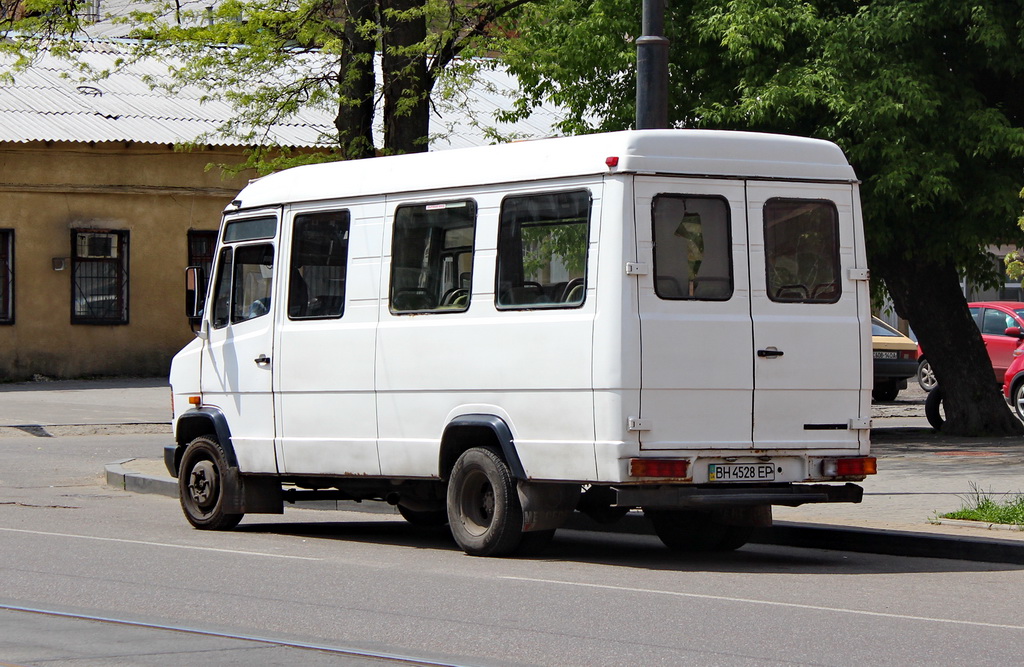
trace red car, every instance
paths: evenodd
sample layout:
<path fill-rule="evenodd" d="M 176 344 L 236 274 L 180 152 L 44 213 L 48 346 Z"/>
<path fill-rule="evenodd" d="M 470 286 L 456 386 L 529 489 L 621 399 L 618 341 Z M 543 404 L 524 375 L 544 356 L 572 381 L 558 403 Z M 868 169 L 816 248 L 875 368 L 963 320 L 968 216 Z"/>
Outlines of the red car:
<path fill-rule="evenodd" d="M 1009 367 L 1014 360 L 1014 353 L 1021 340 L 1021 334 L 1024 329 L 1024 302 L 1003 301 L 973 302 L 968 304 L 972 316 L 981 333 L 991 361 L 995 378 L 998 383 L 1003 383 Z M 919 347 L 918 382 L 923 389 L 930 392 L 937 385 L 937 381 L 924 352 Z"/>
<path fill-rule="evenodd" d="M 1014 351 L 1014 359 L 1004 374 L 1003 392 L 1004 396 L 1019 417 L 1024 421 L 1024 343 Z"/>

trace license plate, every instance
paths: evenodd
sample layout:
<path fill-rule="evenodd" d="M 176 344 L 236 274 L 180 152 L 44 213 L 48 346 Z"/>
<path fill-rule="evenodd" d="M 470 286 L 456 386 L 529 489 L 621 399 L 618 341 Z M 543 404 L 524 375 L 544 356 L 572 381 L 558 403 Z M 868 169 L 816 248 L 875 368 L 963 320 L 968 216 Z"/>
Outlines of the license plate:
<path fill-rule="evenodd" d="M 759 463 L 753 464 L 737 463 L 735 464 L 709 464 L 709 482 L 766 482 L 775 480 L 775 465 L 770 463 Z"/>
<path fill-rule="evenodd" d="M 879 350 L 873 352 L 874 358 L 879 359 L 898 359 L 899 355 L 898 351 L 889 351 Z"/>

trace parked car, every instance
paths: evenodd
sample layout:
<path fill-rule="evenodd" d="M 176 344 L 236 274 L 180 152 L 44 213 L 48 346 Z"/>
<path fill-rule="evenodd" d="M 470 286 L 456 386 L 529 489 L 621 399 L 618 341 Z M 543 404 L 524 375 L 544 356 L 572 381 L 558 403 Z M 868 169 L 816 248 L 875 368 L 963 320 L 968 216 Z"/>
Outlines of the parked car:
<path fill-rule="evenodd" d="M 917 344 L 912 340 L 878 318 L 872 317 L 872 339 L 874 384 L 871 397 L 877 401 L 894 401 L 898 395 L 899 391 L 906 388 L 908 378 L 914 377 L 917 371 Z"/>
<path fill-rule="evenodd" d="M 997 383 L 1003 383 L 1008 368 L 1013 360 L 1013 354 L 1021 338 L 1021 333 L 1024 329 L 1024 302 L 1006 301 L 974 302 L 968 304 L 972 316 L 982 335 L 993 369 L 993 373 Z M 930 392 L 938 385 L 925 352 L 919 349 L 917 380 L 922 388 Z"/>
<path fill-rule="evenodd" d="M 1013 360 L 1004 375 L 1003 394 L 1019 418 L 1024 419 L 1024 342 L 1013 352 Z"/>

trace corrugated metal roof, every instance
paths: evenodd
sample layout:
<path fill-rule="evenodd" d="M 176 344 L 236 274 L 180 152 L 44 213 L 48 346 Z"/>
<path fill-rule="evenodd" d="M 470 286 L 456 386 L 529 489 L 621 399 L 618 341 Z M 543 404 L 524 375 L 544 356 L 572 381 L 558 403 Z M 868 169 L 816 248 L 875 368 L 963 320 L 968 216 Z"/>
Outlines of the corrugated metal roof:
<path fill-rule="evenodd" d="M 15 74 L 13 83 L 0 84 L 0 142 L 27 142 L 31 141 L 181 143 L 197 140 L 210 145 L 237 146 L 252 142 L 221 134 L 219 127 L 234 116 L 231 104 L 223 100 L 202 101 L 209 94 L 199 87 L 187 87 L 170 95 L 153 87 L 148 81 L 168 82 L 169 62 L 151 59 L 118 68 L 117 59 L 123 56 L 125 45 L 107 41 L 84 41 L 81 58 L 97 71 L 107 70 L 114 73 L 100 80 L 82 80 L 74 66 L 45 52 L 31 69 Z M 496 123 L 494 113 L 511 107 L 518 88 L 516 80 L 499 69 L 480 69 L 476 83 L 456 100 L 435 100 L 431 120 L 432 150 L 494 143 L 483 130 L 490 126 L 502 134 L 527 138 L 553 135 L 559 115 L 555 109 L 540 109 L 528 120 L 510 124 Z M 324 146 L 323 138 L 334 131 L 333 113 L 307 108 L 286 122 L 272 127 L 268 133 L 275 143 L 295 147 Z M 379 146 L 382 133 L 378 126 L 375 135 Z"/>

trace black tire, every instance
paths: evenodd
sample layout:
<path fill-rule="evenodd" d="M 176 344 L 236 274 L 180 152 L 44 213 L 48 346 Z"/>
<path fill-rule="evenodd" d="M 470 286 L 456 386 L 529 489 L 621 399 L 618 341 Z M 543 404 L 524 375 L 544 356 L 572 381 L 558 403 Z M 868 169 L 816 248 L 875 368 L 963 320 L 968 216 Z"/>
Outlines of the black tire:
<path fill-rule="evenodd" d="M 446 525 L 448 521 L 447 509 L 431 510 L 412 510 L 400 504 L 397 507 L 400 514 L 406 521 L 412 525 L 420 527 L 438 527 Z"/>
<path fill-rule="evenodd" d="M 923 359 L 919 362 L 916 379 L 920 387 L 927 392 L 932 392 L 938 385 L 938 381 L 930 364 L 927 359 Z"/>
<path fill-rule="evenodd" d="M 501 556 L 510 554 L 516 550 L 523 538 L 523 516 L 515 481 L 508 467 L 494 450 L 478 447 L 469 449 L 459 457 L 450 475 L 447 494 L 447 512 L 451 532 L 456 542 L 467 554 L 477 556 Z"/>
<path fill-rule="evenodd" d="M 180 503 L 187 519 L 195 528 L 207 530 L 227 530 L 236 526 L 243 517 L 242 513 L 226 513 L 223 509 L 225 494 L 225 482 L 228 465 L 226 456 L 221 446 L 213 436 L 199 436 L 189 443 L 183 455 L 178 477 Z"/>
<path fill-rule="evenodd" d="M 941 387 L 935 387 L 927 396 L 925 404 L 925 414 L 929 423 L 936 431 L 941 430 L 945 422 L 944 415 L 944 396 Z"/>
<path fill-rule="evenodd" d="M 896 399 L 900 391 L 898 387 L 895 383 L 884 383 L 875 387 L 872 391 L 872 399 L 878 402 L 891 402 Z"/>
<path fill-rule="evenodd" d="M 753 527 L 724 524 L 714 520 L 710 513 L 680 510 L 663 510 L 645 509 L 644 514 L 652 523 L 656 534 L 668 549 L 679 552 L 720 552 L 736 550 L 746 544 L 753 532 Z"/>
<path fill-rule="evenodd" d="M 1024 420 L 1024 380 L 1018 382 L 1011 392 L 1011 397 L 1012 403 L 1015 413 L 1020 419 Z"/>

